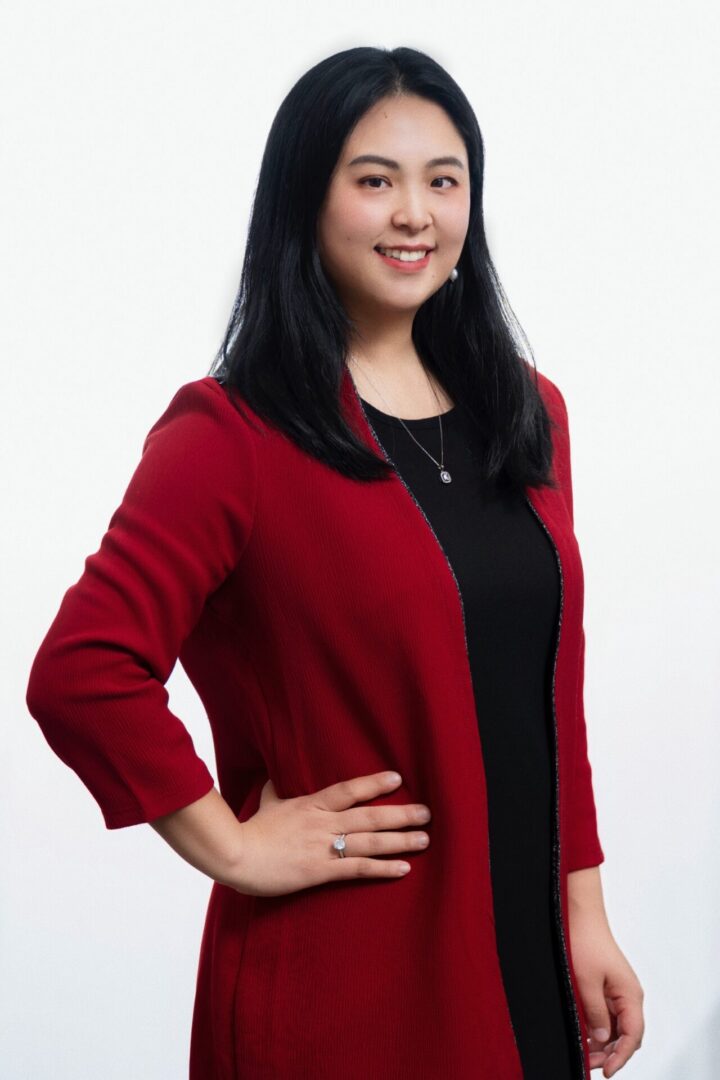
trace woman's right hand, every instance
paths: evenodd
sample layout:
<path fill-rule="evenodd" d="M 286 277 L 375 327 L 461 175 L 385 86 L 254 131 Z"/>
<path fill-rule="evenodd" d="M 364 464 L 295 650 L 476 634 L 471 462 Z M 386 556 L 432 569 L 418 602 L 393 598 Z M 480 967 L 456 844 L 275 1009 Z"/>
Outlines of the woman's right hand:
<path fill-rule="evenodd" d="M 270 779 L 263 787 L 257 812 L 241 825 L 241 853 L 237 875 L 230 885 L 241 893 L 260 896 L 282 895 L 334 880 L 372 877 L 395 878 L 404 876 L 411 866 L 406 862 L 374 857 L 383 854 L 423 850 L 429 843 L 429 836 L 421 831 L 390 831 L 423 824 L 430 820 L 430 809 L 423 804 L 355 806 L 397 788 L 400 778 L 391 780 L 391 774 L 382 772 L 335 783 L 312 794 L 286 799 L 279 798 Z M 343 833 L 347 835 L 343 857 L 333 849 L 333 841 Z"/>

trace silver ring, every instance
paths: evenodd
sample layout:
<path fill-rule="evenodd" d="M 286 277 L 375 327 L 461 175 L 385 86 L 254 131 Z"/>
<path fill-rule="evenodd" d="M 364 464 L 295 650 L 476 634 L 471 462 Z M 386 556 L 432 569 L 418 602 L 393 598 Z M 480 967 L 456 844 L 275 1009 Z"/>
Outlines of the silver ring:
<path fill-rule="evenodd" d="M 346 838 L 346 834 L 342 834 L 333 841 L 333 849 L 339 852 L 341 858 L 345 858 Z"/>

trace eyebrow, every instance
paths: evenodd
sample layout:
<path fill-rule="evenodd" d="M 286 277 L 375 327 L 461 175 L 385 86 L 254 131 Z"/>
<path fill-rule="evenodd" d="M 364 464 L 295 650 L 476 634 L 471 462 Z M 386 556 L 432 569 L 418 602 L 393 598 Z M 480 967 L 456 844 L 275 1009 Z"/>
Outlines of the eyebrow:
<path fill-rule="evenodd" d="M 400 166 L 398 162 L 379 155 L 369 154 L 363 154 L 354 158 L 348 163 L 348 167 L 364 164 L 377 164 L 392 169 L 399 170 Z M 438 157 L 431 159 L 426 164 L 426 168 L 430 169 L 440 166 L 454 166 L 464 171 L 464 165 L 457 157 L 450 155 L 448 156 Z"/>

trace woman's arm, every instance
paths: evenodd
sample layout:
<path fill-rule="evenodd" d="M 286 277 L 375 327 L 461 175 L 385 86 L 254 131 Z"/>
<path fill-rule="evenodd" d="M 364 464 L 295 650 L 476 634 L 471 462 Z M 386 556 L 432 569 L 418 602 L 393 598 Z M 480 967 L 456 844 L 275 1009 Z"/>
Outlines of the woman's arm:
<path fill-rule="evenodd" d="M 568 874 L 568 896 L 570 921 L 584 919 L 592 919 L 599 925 L 609 926 L 605 909 L 600 872 L 600 865 L 573 871 Z"/>
<path fill-rule="evenodd" d="M 238 872 L 242 848 L 242 825 L 217 789 L 213 787 L 206 795 L 188 805 L 165 815 L 150 822 L 154 830 L 188 863 L 217 882 L 234 887 L 238 885 Z"/>
<path fill-rule="evenodd" d="M 585 633 L 582 628 L 578 674 L 575 749 L 566 801 L 565 864 L 567 868 L 568 904 L 571 955 L 588 1031 L 591 1036 L 589 1055 L 591 1069 L 602 1068 L 604 1077 L 614 1076 L 641 1045 L 644 1029 L 642 988 L 635 973 L 613 937 L 605 908 L 599 867 L 605 856 L 599 837 L 584 710 Z M 551 384 L 555 394 L 557 473 L 573 527 L 573 499 L 569 425 L 565 401 L 558 388 Z"/>
<path fill-rule="evenodd" d="M 588 1030 L 591 1036 L 589 1055 L 591 1069 L 601 1067 L 604 1077 L 613 1077 L 641 1045 L 644 1032 L 643 1003 L 644 993 L 637 976 L 612 935 L 605 909 L 599 865 L 570 872 L 567 879 L 571 954 Z"/>
<path fill-rule="evenodd" d="M 207 600 L 235 569 L 251 532 L 257 483 L 254 447 L 247 427 L 217 382 L 209 377 L 182 385 L 146 436 L 141 457 L 97 551 L 86 558 L 82 576 L 68 588 L 32 664 L 26 694 L 27 706 L 55 753 L 77 773 L 98 803 L 109 829 L 151 821 L 199 799 L 213 788 L 213 777 L 197 753 L 187 728 L 170 708 L 166 685 L 184 642 L 199 619 Z"/>

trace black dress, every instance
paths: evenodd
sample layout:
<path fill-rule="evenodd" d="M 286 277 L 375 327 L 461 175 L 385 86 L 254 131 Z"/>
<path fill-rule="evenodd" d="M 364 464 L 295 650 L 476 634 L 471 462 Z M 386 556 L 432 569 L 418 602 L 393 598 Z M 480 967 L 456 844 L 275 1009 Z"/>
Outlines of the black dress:
<path fill-rule="evenodd" d="M 491 871 L 498 952 L 511 1017 L 526 1080 L 572 1080 L 577 1074 L 576 1037 L 564 986 L 552 896 L 551 865 L 554 778 L 551 686 L 560 586 L 554 548 L 521 492 L 513 494 L 482 486 L 472 450 L 473 438 L 466 418 L 456 406 L 442 415 L 444 463 L 453 480 L 443 484 L 437 467 L 396 419 L 363 400 L 363 407 L 378 440 L 428 518 L 455 575 L 463 601 L 467 642 L 487 782 Z M 404 421 L 416 439 L 440 462 L 440 431 L 437 417 Z"/>

